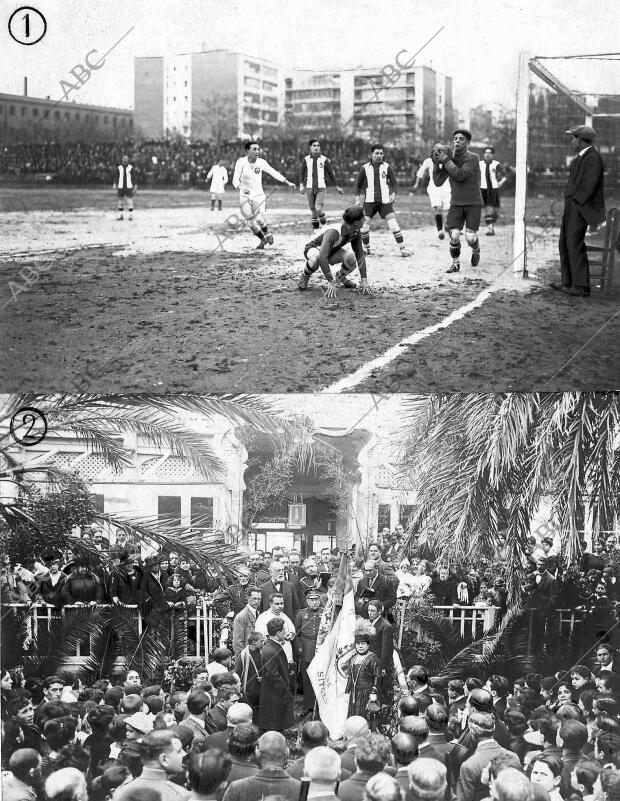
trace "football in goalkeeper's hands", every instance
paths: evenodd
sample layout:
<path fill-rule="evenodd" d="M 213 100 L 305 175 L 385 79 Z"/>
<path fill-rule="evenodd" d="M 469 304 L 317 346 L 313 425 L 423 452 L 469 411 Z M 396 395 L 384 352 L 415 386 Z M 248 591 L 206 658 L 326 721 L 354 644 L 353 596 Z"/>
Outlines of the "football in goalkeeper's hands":
<path fill-rule="evenodd" d="M 452 152 L 450 148 L 445 145 L 441 143 L 436 143 L 433 148 L 431 154 L 431 158 L 433 162 L 437 164 L 446 159 L 444 157 L 451 158 Z"/>

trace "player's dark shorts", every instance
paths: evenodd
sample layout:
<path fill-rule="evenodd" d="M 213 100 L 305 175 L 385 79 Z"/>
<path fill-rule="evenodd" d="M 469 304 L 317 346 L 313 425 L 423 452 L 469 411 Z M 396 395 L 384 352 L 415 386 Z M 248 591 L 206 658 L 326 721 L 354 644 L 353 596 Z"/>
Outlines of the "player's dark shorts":
<path fill-rule="evenodd" d="M 392 203 L 373 202 L 371 203 L 364 203 L 363 209 L 365 216 L 371 219 L 378 213 L 382 219 L 385 219 L 388 214 L 393 213 L 393 208 Z"/>
<path fill-rule="evenodd" d="M 467 229 L 474 231 L 479 230 L 480 225 L 482 206 L 478 205 L 471 205 L 457 206 L 451 205 L 446 218 L 446 230 L 458 229 L 460 231 L 464 224 Z"/>
<path fill-rule="evenodd" d="M 317 204 L 319 205 L 323 205 L 325 200 L 326 188 L 311 189 L 313 188 L 306 188 L 306 192 L 308 203 L 310 210 L 314 210 Z"/>
<path fill-rule="evenodd" d="M 133 198 L 133 192 L 134 192 L 133 188 L 120 188 L 117 190 L 117 194 L 119 198 L 124 197 Z"/>
<path fill-rule="evenodd" d="M 484 205 L 487 206 L 496 208 L 500 207 L 500 198 L 499 191 L 495 188 L 490 188 L 486 189 L 481 189 L 482 196 Z"/>

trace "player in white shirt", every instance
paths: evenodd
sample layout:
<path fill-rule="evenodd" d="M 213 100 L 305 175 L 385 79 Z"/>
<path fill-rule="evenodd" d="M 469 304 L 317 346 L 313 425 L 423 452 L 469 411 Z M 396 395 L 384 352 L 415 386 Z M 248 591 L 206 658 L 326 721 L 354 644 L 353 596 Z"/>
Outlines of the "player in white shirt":
<path fill-rule="evenodd" d="M 215 205 L 216 199 L 218 204 L 218 210 L 222 210 L 222 201 L 225 189 L 225 186 L 228 181 L 228 173 L 222 160 L 217 160 L 209 171 L 206 178 L 207 182 L 211 178 L 211 184 L 210 188 L 211 194 L 211 210 L 215 211 Z"/>
<path fill-rule="evenodd" d="M 443 240 L 445 236 L 443 228 L 443 211 L 447 212 L 450 208 L 451 194 L 450 184 L 447 180 L 443 185 L 438 186 L 434 183 L 433 176 L 433 172 L 434 164 L 431 157 L 427 157 L 422 163 L 416 174 L 416 181 L 413 187 L 414 191 L 419 187 L 423 179 L 427 174 L 429 179 L 427 187 L 427 191 L 432 208 L 434 212 L 434 217 L 439 239 Z M 437 144 L 441 143 L 434 143 L 433 147 Z"/>
<path fill-rule="evenodd" d="M 234 188 L 240 191 L 240 209 L 250 228 L 260 241 L 256 249 L 263 249 L 266 243 L 273 244 L 273 236 L 269 231 L 265 216 L 266 198 L 262 183 L 263 172 L 290 187 L 295 186 L 287 178 L 269 165 L 267 161 L 259 157 L 260 148 L 258 144 L 250 141 L 245 144 L 246 156 L 237 160 L 232 181 Z"/>

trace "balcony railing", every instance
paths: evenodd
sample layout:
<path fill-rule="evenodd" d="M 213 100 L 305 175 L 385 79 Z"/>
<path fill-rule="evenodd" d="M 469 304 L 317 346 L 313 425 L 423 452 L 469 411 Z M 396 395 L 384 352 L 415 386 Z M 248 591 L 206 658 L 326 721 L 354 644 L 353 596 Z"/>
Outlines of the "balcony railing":
<path fill-rule="evenodd" d="M 14 603 L 2 605 L 2 617 L 6 623 L 5 615 L 10 608 L 27 612 L 27 617 L 24 622 L 27 640 L 38 637 L 46 628 L 49 632 L 53 622 L 63 621 L 72 612 L 87 612 L 96 609 L 111 608 L 112 604 L 73 604 L 57 607 L 41 604 Z M 188 632 L 193 638 L 192 649 L 195 653 L 189 655 L 207 658 L 212 649 L 222 639 L 223 631 L 218 632 L 216 622 L 221 619 L 214 613 L 212 607 L 204 601 L 196 605 L 185 609 Z M 138 635 L 142 635 L 145 625 L 142 613 L 136 605 L 122 605 L 121 608 L 134 616 Z M 83 642 L 76 645 L 75 653 L 71 655 L 71 659 L 81 659 L 88 654 L 88 644 Z"/>
<path fill-rule="evenodd" d="M 214 646 L 225 644 L 230 623 L 222 623 L 220 618 L 206 600 L 184 610 L 191 647 L 187 655 L 207 659 Z M 20 622 L 26 633 L 26 644 L 52 628 L 52 623 L 61 621 L 74 612 L 90 612 L 94 609 L 111 608 L 111 604 L 86 605 L 82 604 L 66 605 L 60 608 L 42 604 L 12 603 L 2 605 L 3 626 L 7 624 L 6 616 L 10 609 L 25 611 L 26 615 Z M 494 606 L 434 606 L 433 610 L 457 624 L 461 636 L 466 639 L 477 639 L 485 635 L 498 621 L 500 609 Z M 555 610 L 561 635 L 570 637 L 586 619 L 587 613 L 582 610 L 559 608 Z M 141 636 L 146 626 L 142 613 L 136 605 L 123 605 L 122 609 L 135 615 L 137 634 Z M 78 662 L 87 656 L 89 649 L 88 641 L 76 644 L 75 652 L 68 657 L 68 662 Z M 398 633 L 397 638 L 400 646 L 404 627 L 404 607 L 399 604 L 395 608 Z M 530 624 L 535 611 L 530 610 Z"/>

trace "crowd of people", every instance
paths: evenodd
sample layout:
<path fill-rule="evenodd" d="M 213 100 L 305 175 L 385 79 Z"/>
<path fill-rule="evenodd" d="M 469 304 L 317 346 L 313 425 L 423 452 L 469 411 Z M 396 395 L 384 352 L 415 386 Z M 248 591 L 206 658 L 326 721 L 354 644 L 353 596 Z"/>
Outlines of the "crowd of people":
<path fill-rule="evenodd" d="M 371 632 L 373 615 L 357 631 L 348 690 L 353 698 L 340 740 L 331 740 L 326 726 L 312 714 L 295 722 L 279 718 L 268 705 L 282 692 L 274 682 L 282 646 L 283 625 L 276 612 L 267 623 L 267 638 L 255 629 L 249 636 L 248 660 L 216 652 L 207 664 L 198 664 L 184 685 L 145 685 L 136 669 L 84 685 L 76 673 L 64 672 L 38 679 L 18 669 L 2 671 L 2 788 L 5 801 L 176 801 L 218 799 L 226 801 L 294 801 L 305 798 L 380 801 L 618 801 L 620 791 L 620 725 L 618 701 L 618 658 L 609 643 L 599 642 L 593 662 L 564 666 L 553 675 L 432 677 L 422 664 L 408 668 L 405 688 L 398 688 L 394 703 L 397 714 L 391 731 L 377 725 L 372 706 L 376 686 L 360 697 L 357 665 L 372 656 L 374 682 L 380 671 L 373 643 L 383 635 Z M 257 707 L 248 665 L 258 659 L 259 703 Z M 383 620 L 384 610 L 379 602 L 369 603 Z"/>
<path fill-rule="evenodd" d="M 504 801 L 619 801 L 620 795 L 620 724 L 618 701 L 620 661 L 609 640 L 615 618 L 617 539 L 613 536 L 584 549 L 579 566 L 564 570 L 556 537 L 532 538 L 524 564 L 527 590 L 540 605 L 556 604 L 570 586 L 574 605 L 607 610 L 608 618 L 599 617 L 594 661 L 560 667 L 555 674 L 431 677 L 425 665 L 405 665 L 402 678 L 394 672 L 395 610 L 402 601 L 425 599 L 438 605 L 506 604 L 497 563 L 460 572 L 432 563 L 416 552 L 402 559 L 404 530 L 383 531 L 362 555 L 352 554 L 356 615 L 355 650 L 345 667 L 349 710 L 342 739 L 333 742 L 319 716 L 308 667 L 325 634 L 322 612 L 335 584 L 341 556 L 328 548 L 307 556 L 281 547 L 250 553 L 229 581 L 177 554 L 161 552 L 142 558 L 139 545 L 129 539 L 112 545 L 97 525 L 75 532 L 76 546 L 62 553 L 49 553 L 27 565 L 13 565 L 5 555 L 2 565 L 2 602 L 61 605 L 136 604 L 159 620 L 206 593 L 230 628 L 230 638 L 213 649 L 207 662 L 193 661 L 191 672 L 162 671 L 159 684 L 147 684 L 136 669 L 83 683 L 78 673 L 66 672 L 40 677 L 25 674 L 19 667 L 1 672 L 3 797 L 12 801 L 156 801 L 195 799 L 367 799 L 371 801 L 480 801 L 487 798 Z M 83 553 L 101 552 L 99 567 Z"/>
<path fill-rule="evenodd" d="M 178 139 L 131 140 L 103 143 L 23 143 L 0 147 L 0 173 L 21 176 L 40 174 L 52 174 L 55 181 L 74 184 L 113 184 L 115 166 L 120 163 L 123 154 L 128 154 L 142 185 L 181 185 L 205 188 L 209 170 L 216 161 L 221 162 L 232 176 L 236 161 L 242 153 L 242 144 L 235 142 L 217 144 L 199 140 L 189 141 Z M 353 184 L 362 164 L 367 161 L 368 141 L 343 138 L 323 141 L 323 148 L 328 155 L 340 182 Z M 299 144 L 294 140 L 261 141 L 262 156 L 281 172 L 295 180 L 298 174 L 300 162 L 306 153 L 306 141 Z M 390 148 L 389 158 L 394 170 L 402 176 L 405 186 L 413 185 L 416 173 L 424 156 L 418 157 L 400 148 Z"/>

